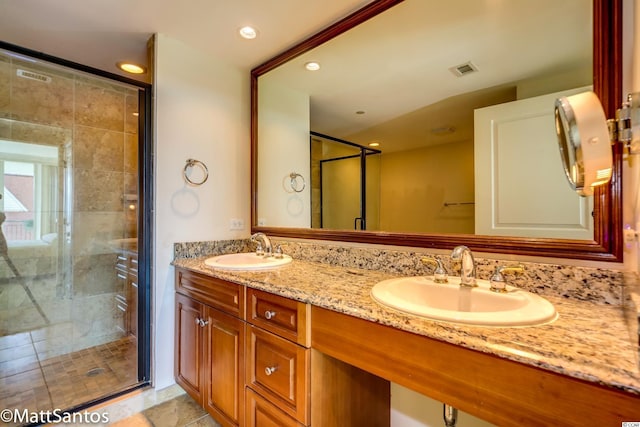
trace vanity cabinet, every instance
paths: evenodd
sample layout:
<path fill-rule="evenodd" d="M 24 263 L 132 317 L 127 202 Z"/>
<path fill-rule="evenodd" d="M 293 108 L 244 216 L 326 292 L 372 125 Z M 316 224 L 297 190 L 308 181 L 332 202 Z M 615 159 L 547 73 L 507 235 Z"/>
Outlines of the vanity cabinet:
<path fill-rule="evenodd" d="M 224 427 L 244 425 L 244 342 L 245 330 L 243 317 L 244 313 L 244 287 L 196 273 L 178 269 L 176 273 L 175 363 L 174 370 L 176 381 Z"/>
<path fill-rule="evenodd" d="M 311 349 L 310 319 L 311 305 L 183 269 L 176 268 L 175 363 L 174 374 L 177 382 L 223 426 L 279 427 L 330 426 L 349 426 L 388 427 L 390 422 L 390 387 L 388 381 Z"/>
<path fill-rule="evenodd" d="M 248 425 L 261 427 L 273 425 L 275 418 L 286 425 L 310 425 L 310 407 L 309 403 L 310 385 L 310 352 L 307 330 L 307 321 L 310 305 L 253 289 L 248 289 L 247 294 L 246 363 L 246 406 Z"/>
<path fill-rule="evenodd" d="M 246 295 L 247 299 L 246 350 L 247 358 L 245 406 L 247 427 L 294 426 L 347 426 L 388 427 L 390 423 L 390 386 L 388 381 L 326 355 L 311 348 L 311 305 L 259 290 L 248 288 Z"/>
<path fill-rule="evenodd" d="M 480 352 L 315 306 L 312 310 L 312 347 L 316 350 L 340 360 L 347 364 L 375 374 L 500 426 L 576 426 L 621 426 L 623 421 L 640 419 L 640 396 L 563 375 L 489 354 Z"/>

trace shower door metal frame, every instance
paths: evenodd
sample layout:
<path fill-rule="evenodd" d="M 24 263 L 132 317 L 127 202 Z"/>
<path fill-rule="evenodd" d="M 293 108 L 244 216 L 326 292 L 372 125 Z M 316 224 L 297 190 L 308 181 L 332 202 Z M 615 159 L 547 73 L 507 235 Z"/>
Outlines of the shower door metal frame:
<path fill-rule="evenodd" d="M 320 228 L 324 228 L 323 219 L 323 187 L 322 183 L 323 175 L 323 163 L 342 160 L 359 157 L 360 159 L 360 216 L 354 218 L 354 229 L 358 230 L 357 225 L 359 221 L 361 230 L 366 230 L 366 207 L 367 203 L 366 194 L 366 158 L 368 155 L 381 154 L 381 150 L 365 147 L 361 145 L 314 131 L 310 131 L 310 147 L 313 142 L 313 136 L 346 145 L 351 146 L 360 150 L 359 154 L 350 155 L 327 159 L 323 159 L 319 161 L 320 171 Z M 309 152 L 312 152 L 311 147 Z"/>

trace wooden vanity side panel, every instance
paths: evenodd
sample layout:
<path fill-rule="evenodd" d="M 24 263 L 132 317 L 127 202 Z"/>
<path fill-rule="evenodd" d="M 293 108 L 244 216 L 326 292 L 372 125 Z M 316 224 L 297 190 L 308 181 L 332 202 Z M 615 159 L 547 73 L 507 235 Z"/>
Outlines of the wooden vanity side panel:
<path fill-rule="evenodd" d="M 311 426 L 349 426 L 390 427 L 390 385 L 389 381 L 312 349 L 311 354 Z"/>
<path fill-rule="evenodd" d="M 640 421 L 640 397 L 487 354 L 471 350 L 314 306 L 312 310 L 312 348 L 347 363 L 404 386 L 500 426 L 613 426 L 620 426 L 623 421 Z"/>

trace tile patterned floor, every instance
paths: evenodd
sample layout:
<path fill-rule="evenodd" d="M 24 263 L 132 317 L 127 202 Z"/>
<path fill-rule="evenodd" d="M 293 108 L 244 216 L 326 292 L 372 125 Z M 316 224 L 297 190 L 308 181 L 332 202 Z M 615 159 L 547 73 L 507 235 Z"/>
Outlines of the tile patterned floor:
<path fill-rule="evenodd" d="M 129 417 L 108 425 L 120 427 L 221 427 L 213 419 L 189 396 L 185 394 L 171 400 L 152 407 Z"/>
<path fill-rule="evenodd" d="M 26 409 L 34 412 L 38 411 L 69 408 L 120 390 L 137 382 L 137 346 L 134 338 L 128 337 L 112 342 L 71 353 L 43 359 L 36 350 L 36 343 L 28 333 L 0 337 L 0 409 Z"/>

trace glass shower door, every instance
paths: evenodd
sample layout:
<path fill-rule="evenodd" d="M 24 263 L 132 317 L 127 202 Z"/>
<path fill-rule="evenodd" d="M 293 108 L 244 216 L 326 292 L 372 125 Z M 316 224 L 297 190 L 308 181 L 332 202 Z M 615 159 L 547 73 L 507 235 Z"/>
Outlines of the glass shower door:
<path fill-rule="evenodd" d="M 0 408 L 36 411 L 74 408 L 139 384 L 138 297 L 139 184 L 138 152 L 142 140 L 139 134 L 139 88 L 125 83 L 0 50 L 0 217 L 2 224 L 0 239 Z"/>
<path fill-rule="evenodd" d="M 380 151 L 364 147 L 353 143 L 317 133 L 311 131 L 311 176 L 312 198 L 312 228 L 319 228 L 339 230 L 379 230 L 380 170 Z"/>

